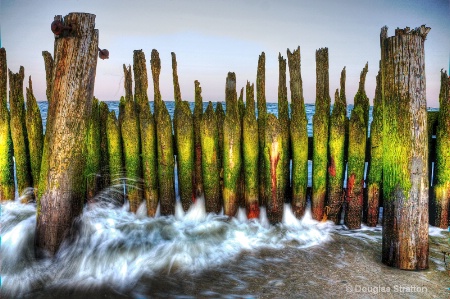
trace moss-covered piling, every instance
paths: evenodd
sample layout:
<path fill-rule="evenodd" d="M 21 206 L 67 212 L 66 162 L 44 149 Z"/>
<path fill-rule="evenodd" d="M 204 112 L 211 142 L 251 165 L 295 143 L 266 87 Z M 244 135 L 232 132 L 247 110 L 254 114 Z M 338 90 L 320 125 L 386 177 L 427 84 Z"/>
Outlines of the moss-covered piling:
<path fill-rule="evenodd" d="M 4 48 L 0 48 L 0 201 L 7 200 L 13 200 L 15 196 L 13 149 L 10 126 L 10 114 L 7 105 L 7 68 L 6 51 Z"/>
<path fill-rule="evenodd" d="M 282 136 L 283 144 L 282 142 L 283 148 L 282 150 L 283 154 L 283 160 L 280 162 L 283 164 L 284 176 L 283 185 L 280 185 L 277 187 L 283 189 L 280 191 L 284 194 L 283 199 L 285 201 L 290 201 L 290 143 L 290 134 L 289 130 L 290 126 L 289 111 L 289 106 L 287 96 L 286 69 L 286 58 L 285 60 L 280 52 L 278 57 L 279 65 L 279 72 L 278 95 L 278 119 Z"/>
<path fill-rule="evenodd" d="M 291 53 L 289 49 L 287 51 L 290 79 L 291 103 L 291 112 L 290 135 L 292 154 L 292 198 L 291 205 L 294 215 L 298 218 L 303 217 L 306 207 L 308 175 L 308 145 L 307 122 L 306 112 L 304 103 L 301 70 L 301 62 L 300 47 L 299 47 Z"/>
<path fill-rule="evenodd" d="M 201 93 L 201 89 L 199 81 L 195 80 L 194 84 L 195 88 L 195 102 L 193 118 L 194 130 L 195 159 L 194 182 L 195 194 L 197 198 L 203 194 L 202 166 L 202 153 L 200 133 L 201 118 L 203 113 L 203 105 Z"/>
<path fill-rule="evenodd" d="M 102 101 L 99 102 L 100 134 L 100 175 L 98 185 L 98 189 L 101 190 L 110 186 L 109 157 L 107 141 L 107 132 L 106 132 L 108 113 L 109 113 L 109 109 L 106 103 Z"/>
<path fill-rule="evenodd" d="M 28 145 L 28 138 L 25 121 L 25 106 L 23 92 L 24 69 L 21 65 L 19 72 L 15 74 L 9 71 L 9 84 L 10 88 L 9 93 L 9 98 L 11 118 L 10 122 L 14 153 L 14 156 L 16 168 L 16 178 L 19 195 L 22 195 L 26 188 L 33 186 L 32 182 L 31 173 L 30 159 Z"/>
<path fill-rule="evenodd" d="M 378 219 L 378 213 L 380 201 L 382 193 L 382 174 L 383 142 L 382 137 L 383 115 L 381 81 L 381 69 L 376 76 L 376 85 L 375 96 L 373 105 L 372 120 L 370 130 L 370 158 L 367 177 L 368 181 L 368 187 L 367 210 L 365 220 L 367 225 L 373 227 L 377 225 Z"/>
<path fill-rule="evenodd" d="M 220 187 L 220 196 L 221 200 L 223 198 L 222 193 L 223 195 L 223 125 L 225 117 L 225 113 L 222 104 L 222 102 L 217 102 L 216 107 L 216 118 L 217 122 L 218 138 L 218 153 L 219 165 Z"/>
<path fill-rule="evenodd" d="M 225 90 L 226 98 L 226 116 L 225 116 L 223 129 L 224 133 L 224 151 L 223 158 L 224 180 L 223 196 L 224 214 L 230 217 L 235 216 L 238 206 L 238 195 L 239 179 L 241 172 L 241 125 L 237 101 L 236 86 L 236 77 L 234 73 L 228 73 Z"/>
<path fill-rule="evenodd" d="M 203 182 L 205 202 L 206 212 L 212 212 L 219 213 L 222 207 L 220 195 L 220 186 L 218 144 L 218 133 L 216 116 L 213 109 L 212 102 L 209 102 L 208 106 L 202 117 L 200 129 L 202 152 L 202 166 Z"/>
<path fill-rule="evenodd" d="M 85 171 L 86 181 L 86 192 L 87 200 L 90 200 L 98 193 L 99 189 L 98 189 L 100 174 L 100 154 L 101 156 L 100 147 L 100 122 L 99 101 L 94 97 L 92 104 L 92 108 L 91 113 L 89 117 L 87 126 L 86 147 L 87 154 L 86 157 L 86 167 Z"/>
<path fill-rule="evenodd" d="M 116 188 L 115 196 L 117 203 L 122 204 L 124 203 L 124 198 L 122 182 L 125 174 L 124 172 L 123 159 L 123 150 L 122 143 L 121 132 L 118 120 L 116 117 L 115 111 L 109 111 L 107 118 L 106 127 L 107 145 L 109 160 L 109 168 L 111 185 Z"/>
<path fill-rule="evenodd" d="M 313 156 L 312 179 L 312 217 L 316 220 L 322 220 L 324 212 L 327 182 L 328 150 L 329 116 L 330 110 L 330 106 L 328 60 L 328 48 L 322 48 L 316 51 L 316 101 L 315 105 L 316 109 L 313 119 Z"/>
<path fill-rule="evenodd" d="M 439 109 L 438 122 L 436 136 L 436 153 L 434 195 L 432 204 L 431 206 L 435 209 L 429 213 L 435 216 L 430 223 L 444 229 L 448 227 L 449 208 L 450 198 L 450 125 L 450 79 L 446 72 L 441 71 L 441 84 L 439 97 L 440 111 Z"/>
<path fill-rule="evenodd" d="M 345 168 L 345 162 L 344 155 L 345 151 L 347 112 L 347 107 L 345 89 L 346 71 L 345 66 L 341 73 L 340 84 L 340 92 L 336 90 L 335 95 L 335 99 L 332 113 L 330 117 L 329 146 L 329 157 L 330 155 L 328 170 L 328 211 L 327 218 L 337 224 L 340 222 L 340 214 L 342 206 L 344 202 L 344 196 L 343 187 Z"/>
<path fill-rule="evenodd" d="M 159 54 L 156 50 L 152 50 L 151 57 L 151 67 L 154 86 L 155 112 L 156 136 L 157 151 L 158 179 L 160 207 L 161 215 L 172 215 L 175 211 L 175 204 L 174 157 L 174 151 L 172 129 L 172 123 L 166 106 L 161 97 L 159 86 L 159 77 L 161 68 L 161 64 Z"/>
<path fill-rule="evenodd" d="M 275 115 L 269 113 L 266 120 L 265 135 L 265 146 L 263 154 L 265 161 L 265 165 L 269 166 L 265 168 L 266 188 L 267 186 L 266 194 L 268 194 L 267 201 L 267 216 L 270 223 L 275 224 L 281 222 L 283 214 L 284 204 L 284 190 L 279 186 L 283 186 L 284 182 L 283 155 L 283 140 L 282 138 L 283 134 L 281 131 L 279 122 Z"/>
<path fill-rule="evenodd" d="M 264 164 L 265 160 L 263 154 L 264 150 L 265 134 L 265 124 L 267 116 L 267 112 L 265 90 L 265 53 L 263 52 L 259 56 L 257 69 L 256 88 L 258 119 L 257 118 L 258 126 L 259 154 L 259 202 L 260 206 L 265 206 L 267 197 L 265 193 L 266 189 L 265 183 L 266 185 L 265 170 L 264 172 L 265 166 Z"/>
<path fill-rule="evenodd" d="M 255 114 L 254 85 L 247 81 L 246 90 L 246 107 L 242 125 L 243 137 L 242 135 L 243 163 L 245 186 L 245 204 L 247 217 L 248 219 L 259 218 L 259 212 L 260 214 L 258 196 L 259 190 L 258 185 L 259 175 L 258 170 L 259 154 L 258 123 Z"/>

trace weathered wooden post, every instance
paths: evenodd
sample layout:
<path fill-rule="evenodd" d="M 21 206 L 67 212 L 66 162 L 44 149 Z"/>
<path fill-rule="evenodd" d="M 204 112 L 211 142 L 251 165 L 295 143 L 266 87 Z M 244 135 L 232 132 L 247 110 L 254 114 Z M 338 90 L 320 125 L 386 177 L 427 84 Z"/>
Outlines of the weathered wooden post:
<path fill-rule="evenodd" d="M 107 124 L 107 120 L 109 112 L 109 109 L 106 103 L 102 101 L 99 102 L 100 132 L 100 175 L 98 188 L 101 190 L 107 187 L 109 187 L 110 183 L 109 161 L 109 157 L 107 139 L 107 130 L 106 132 Z"/>
<path fill-rule="evenodd" d="M 123 151 L 124 162 L 126 178 L 126 196 L 128 199 L 131 213 L 136 213 L 140 205 L 143 198 L 142 183 L 141 153 L 140 150 L 140 134 L 139 121 L 135 102 L 133 97 L 132 86 L 132 82 L 131 65 L 127 68 L 124 63 L 123 67 L 124 73 L 125 97 L 121 101 L 123 104 L 123 108 L 119 113 Z"/>
<path fill-rule="evenodd" d="M 365 118 L 365 105 L 368 101 L 365 91 L 365 80 L 368 69 L 367 63 L 360 76 L 359 88 L 355 96 L 354 101 L 355 105 L 352 111 L 349 124 L 348 161 L 347 174 L 348 172 L 347 187 L 347 202 L 344 221 L 345 225 L 350 229 L 357 229 L 361 227 L 363 207 L 364 178 L 365 158 L 366 150 L 367 130 Z"/>
<path fill-rule="evenodd" d="M 68 233 L 74 219 L 81 213 L 85 194 L 85 180 L 83 174 L 85 167 L 85 144 L 84 140 L 87 130 L 87 119 L 91 110 L 96 70 L 98 47 L 98 30 L 94 30 L 95 22 L 95 15 L 84 13 L 71 13 L 62 19 L 63 24 L 71 26 L 71 30 L 66 30 L 55 38 L 55 56 L 53 76 L 53 90 L 49 110 L 52 120 L 51 125 L 47 125 L 45 143 L 48 150 L 48 166 L 41 168 L 47 170 L 43 177 L 47 179 L 46 187 L 38 204 L 36 234 L 35 240 L 37 257 L 55 254 L 64 238 Z M 68 51 L 72 55 L 67 55 Z"/>
<path fill-rule="evenodd" d="M 218 148 L 218 132 L 216 116 L 213 109 L 212 102 L 209 102 L 208 106 L 202 117 L 200 129 L 202 152 L 202 165 L 203 185 L 204 191 L 206 212 L 212 212 L 219 213 L 222 207 L 220 195 L 220 180 L 219 171 Z"/>
<path fill-rule="evenodd" d="M 236 89 L 236 78 L 235 74 L 230 72 L 227 77 L 225 90 L 226 96 L 226 116 L 225 116 L 223 129 L 224 133 L 224 146 L 223 159 L 224 179 L 223 198 L 224 214 L 230 217 L 234 217 L 238 208 L 238 195 L 239 179 L 241 171 L 241 125 L 238 108 Z"/>
<path fill-rule="evenodd" d="M 223 196 L 223 135 L 223 125 L 225 117 L 225 113 L 222 104 L 222 102 L 217 102 L 216 107 L 216 112 L 215 110 L 216 115 L 218 134 L 218 153 L 219 165 L 220 187 L 220 197 L 222 200 Z"/>
<path fill-rule="evenodd" d="M 242 87 L 240 91 L 240 94 L 238 100 L 238 109 L 239 121 L 241 125 L 241 133 L 240 131 L 241 137 L 241 146 L 240 150 L 241 160 L 241 169 L 240 174 L 238 180 L 237 194 L 238 202 L 239 207 L 244 208 L 245 208 L 245 173 L 243 159 L 243 138 L 242 140 L 243 132 L 242 123 L 245 112 L 244 95 L 244 87 Z"/>
<path fill-rule="evenodd" d="M 449 150 L 450 146 L 450 119 L 449 115 L 450 111 L 450 79 L 446 72 L 441 71 L 441 83 L 439 99 L 440 105 L 436 136 L 436 164 L 434 191 L 433 205 L 434 211 L 430 211 L 430 214 L 434 214 L 435 217 L 431 224 L 446 229 L 448 226 L 448 218 L 450 191 L 450 154 Z"/>
<path fill-rule="evenodd" d="M 198 197 L 203 194 L 202 165 L 202 153 L 200 131 L 201 119 L 203 112 L 203 105 L 201 93 L 202 89 L 201 89 L 199 81 L 195 80 L 194 84 L 195 88 L 195 103 L 193 116 L 194 132 L 195 159 L 195 169 L 194 178 L 195 196 Z"/>
<path fill-rule="evenodd" d="M 10 126 L 10 114 L 7 105 L 7 68 L 6 51 L 4 48 L 0 48 L 0 201 L 7 200 L 14 200 L 15 194 L 14 174 L 13 149 Z"/>
<path fill-rule="evenodd" d="M 21 65 L 19 73 L 14 74 L 9 70 L 9 82 L 10 88 L 9 93 L 10 113 L 11 117 L 10 121 L 12 141 L 13 141 L 14 156 L 16 168 L 16 176 L 19 195 L 23 193 L 26 188 L 32 187 L 32 183 L 28 143 L 28 138 L 25 121 L 25 106 L 23 92 L 24 69 Z"/>
<path fill-rule="evenodd" d="M 329 90 L 328 53 L 328 48 L 322 48 L 316 51 L 316 101 L 315 105 L 316 109 L 313 119 L 313 157 L 312 180 L 312 217 L 316 220 L 322 220 L 325 206 L 328 156 L 328 138 L 329 128 L 330 100 Z"/>
<path fill-rule="evenodd" d="M 283 167 L 284 175 L 283 184 L 278 186 L 278 187 L 283 195 L 283 201 L 290 201 L 290 191 L 289 193 L 290 185 L 290 134 L 289 130 L 290 126 L 289 113 L 289 106 L 287 96 L 286 69 L 286 59 L 284 59 L 280 52 L 278 57 L 279 65 L 279 73 L 278 96 L 278 119 L 282 136 L 283 143 L 282 144 L 283 160 L 279 163 L 283 163 Z"/>
<path fill-rule="evenodd" d="M 259 176 L 258 172 L 259 152 L 258 125 L 255 113 L 254 86 L 247 81 L 246 90 L 246 107 L 242 125 L 243 130 L 243 142 L 242 146 L 243 150 L 243 164 L 245 184 L 245 204 L 247 217 L 248 219 L 259 218 L 260 209 L 259 211 L 258 193 L 259 191 L 258 184 Z"/>
<path fill-rule="evenodd" d="M 41 114 L 35 98 L 33 93 L 31 77 L 30 75 L 29 80 L 29 87 L 26 88 L 26 124 L 28 139 L 28 144 L 30 159 L 31 178 L 32 178 L 33 185 L 35 197 L 37 196 L 37 192 L 39 184 L 40 171 L 42 158 L 43 142 L 43 130 Z"/>
<path fill-rule="evenodd" d="M 176 55 L 174 52 L 171 52 L 172 61 L 173 79 L 174 89 L 174 93 L 175 107 L 177 107 L 181 102 L 182 101 L 180 88 L 179 85 L 177 70 L 177 66 Z"/>
<path fill-rule="evenodd" d="M 274 114 L 269 113 L 266 120 L 265 135 L 265 146 L 263 154 L 265 159 L 265 163 L 268 167 L 265 168 L 266 187 L 266 194 L 268 194 L 267 203 L 267 216 L 270 223 L 275 224 L 281 222 L 283 214 L 284 204 L 284 189 L 279 187 L 284 184 L 284 175 L 285 175 L 282 162 L 284 153 L 283 150 L 283 134 L 281 131 L 279 121 Z"/>
<path fill-rule="evenodd" d="M 156 127 L 156 136 L 158 164 L 158 175 L 159 195 L 161 215 L 172 215 L 175 211 L 175 199 L 174 162 L 174 153 L 172 129 L 172 123 L 166 106 L 161 97 L 159 86 L 159 78 L 161 67 L 161 63 L 158 52 L 154 49 L 151 54 L 151 67 L 154 86 L 155 119 Z"/>
<path fill-rule="evenodd" d="M 88 201 L 92 199 L 96 194 L 100 190 L 98 189 L 100 174 L 100 124 L 99 101 L 94 96 L 92 103 L 92 109 L 88 119 L 87 129 L 86 144 L 87 148 L 86 161 L 85 178 L 86 176 L 86 196 Z"/>
<path fill-rule="evenodd" d="M 376 76 L 376 87 L 374 100 L 370 133 L 370 159 L 368 169 L 368 188 L 367 211 L 366 224 L 369 226 L 376 226 L 378 221 L 378 212 L 382 189 L 383 145 L 382 135 L 383 117 L 382 97 L 381 74 L 381 69 Z"/>
<path fill-rule="evenodd" d="M 107 142 L 109 161 L 109 167 L 111 186 L 119 186 L 117 191 L 115 195 L 117 196 L 117 204 L 124 204 L 124 198 L 122 180 L 125 174 L 124 170 L 123 161 L 123 152 L 121 132 L 119 122 L 116 116 L 115 111 L 110 111 L 108 114 L 106 125 Z"/>
<path fill-rule="evenodd" d="M 428 241 L 428 152 L 425 75 L 424 42 L 430 29 L 424 25 L 413 30 L 409 28 L 395 30 L 395 36 L 387 37 L 387 27 L 382 27 L 380 38 L 382 63 L 383 131 L 383 188 L 384 200 L 382 246 L 382 262 L 390 266 L 410 270 L 428 269 L 429 246 Z"/>
<path fill-rule="evenodd" d="M 265 193 L 266 189 L 265 166 L 264 164 L 265 160 L 263 155 L 265 144 L 265 124 L 267 116 L 267 112 L 265 90 L 265 53 L 263 52 L 259 55 L 257 71 L 256 87 L 258 119 L 257 118 L 258 124 L 259 153 L 259 202 L 260 206 L 265 206 L 267 198 L 267 196 Z"/>
<path fill-rule="evenodd" d="M 300 46 L 291 53 L 289 49 L 287 51 L 290 79 L 291 101 L 291 115 L 290 136 L 292 152 L 292 198 L 291 205 L 294 215 L 298 218 L 303 217 L 306 207 L 308 175 L 308 145 L 307 122 L 306 112 L 304 103 L 302 82 L 301 73 L 301 63 Z"/>
<path fill-rule="evenodd" d="M 133 68 L 135 79 L 135 101 L 139 118 L 142 165 L 143 190 L 143 194 L 147 209 L 147 215 L 151 217 L 155 216 L 158 204 L 157 156 L 155 120 L 150 110 L 149 101 L 147 93 L 148 87 L 148 79 L 145 55 L 142 50 L 135 50 L 133 53 Z"/>
<path fill-rule="evenodd" d="M 341 209 L 344 202 L 344 195 L 343 188 L 345 168 L 345 158 L 344 160 L 345 151 L 347 112 L 347 107 L 345 89 L 346 71 L 345 66 L 341 73 L 340 82 L 340 93 L 336 89 L 335 96 L 335 100 L 332 113 L 330 117 L 329 146 L 329 151 L 330 159 L 328 169 L 328 211 L 327 218 L 337 224 L 339 223 Z"/>

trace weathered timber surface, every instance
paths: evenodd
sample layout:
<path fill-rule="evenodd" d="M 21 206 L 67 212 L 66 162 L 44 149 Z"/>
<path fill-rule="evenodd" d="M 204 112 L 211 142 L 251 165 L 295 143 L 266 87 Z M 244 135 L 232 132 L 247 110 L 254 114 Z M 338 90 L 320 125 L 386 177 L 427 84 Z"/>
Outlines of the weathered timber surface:
<path fill-rule="evenodd" d="M 383 187 L 384 201 L 382 247 L 382 262 L 390 266 L 408 270 L 418 270 L 428 268 L 428 157 L 427 122 L 426 103 L 424 42 L 430 29 L 424 26 L 412 30 L 408 28 L 395 30 L 395 36 L 387 37 L 387 27 L 382 28 L 380 37 L 382 62 L 383 118 Z"/>
<path fill-rule="evenodd" d="M 278 95 L 278 119 L 282 136 L 283 144 L 282 142 L 283 148 L 282 150 L 283 154 L 283 159 L 281 162 L 283 165 L 284 174 L 283 185 L 278 186 L 283 194 L 283 201 L 290 202 L 291 195 L 290 188 L 290 134 L 289 130 L 290 126 L 289 111 L 289 106 L 287 97 L 286 68 L 286 59 L 284 59 L 280 52 L 278 57 L 279 65 L 279 72 Z"/>
<path fill-rule="evenodd" d="M 7 66 L 6 51 L 4 48 L 0 48 L 0 201 L 7 200 L 14 200 L 15 194 L 14 176 L 13 147 L 10 126 L 10 114 L 7 105 Z"/>
<path fill-rule="evenodd" d="M 301 73 L 301 62 L 300 47 L 299 47 L 291 53 L 289 49 L 287 51 L 290 79 L 291 103 L 291 112 L 290 135 L 292 155 L 292 198 L 291 205 L 293 213 L 297 218 L 301 218 L 304 214 L 306 208 L 308 173 L 308 145 L 307 122 L 306 112 L 304 103 L 302 82 Z"/>
<path fill-rule="evenodd" d="M 98 185 L 99 190 L 103 190 L 104 188 L 109 187 L 111 183 L 110 179 L 109 162 L 109 156 L 107 140 L 107 130 L 106 132 L 107 124 L 107 120 L 109 111 L 108 107 L 106 103 L 100 100 L 99 105 L 100 139 L 100 175 Z"/>
<path fill-rule="evenodd" d="M 223 125 L 225 117 L 225 113 L 222 104 L 222 102 L 217 102 L 216 109 L 215 113 L 216 113 L 217 126 L 218 134 L 218 155 L 219 163 L 218 161 L 219 166 L 220 186 L 220 197 L 222 200 L 223 196 Z"/>
<path fill-rule="evenodd" d="M 100 168 L 100 120 L 99 101 L 94 96 L 92 104 L 92 109 L 88 120 L 88 124 L 86 140 L 87 151 L 86 164 L 85 174 L 86 180 L 86 191 L 87 201 L 91 200 L 97 194 L 99 190 Z"/>
<path fill-rule="evenodd" d="M 81 213 L 85 194 L 85 180 L 83 174 L 85 167 L 85 155 L 86 151 L 84 139 L 87 132 L 87 120 L 91 110 L 93 96 L 98 50 L 98 31 L 94 29 L 95 23 L 95 15 L 83 13 L 72 13 L 64 17 L 63 21 L 65 25 L 71 24 L 73 30 L 66 36 L 55 36 L 55 53 L 53 77 L 53 90 L 48 113 L 52 120 L 46 127 L 46 135 L 44 148 L 47 148 L 48 161 L 45 167 L 40 166 L 46 173 L 42 175 L 46 180 L 46 186 L 38 204 L 36 234 L 35 241 L 38 256 L 54 255 L 58 249 L 63 239 L 68 233 L 74 219 Z"/>
<path fill-rule="evenodd" d="M 109 111 L 107 118 L 106 126 L 107 144 L 109 160 L 109 169 L 111 186 L 115 189 L 114 195 L 115 201 L 117 205 L 122 205 L 124 202 L 124 198 L 122 181 L 125 175 L 123 163 L 123 151 L 121 133 L 119 123 L 114 111 Z"/>
<path fill-rule="evenodd" d="M 266 188 L 265 183 L 266 185 L 265 170 L 265 160 L 263 154 L 264 150 L 265 134 L 265 124 L 267 116 L 267 112 L 265 90 L 265 53 L 263 52 L 259 56 L 257 69 L 256 90 L 258 116 L 257 120 L 258 124 L 259 154 L 259 202 L 260 206 L 265 206 L 267 199 L 267 195 L 265 194 Z"/>
<path fill-rule="evenodd" d="M 200 129 L 201 119 L 203 112 L 203 105 L 201 93 L 201 89 L 199 81 L 195 80 L 194 84 L 195 88 L 195 102 L 193 118 L 194 132 L 195 159 L 195 172 L 194 174 L 195 194 L 197 198 L 203 194 L 202 164 L 202 153 L 200 133 Z M 223 132 L 223 128 L 221 131 Z"/>

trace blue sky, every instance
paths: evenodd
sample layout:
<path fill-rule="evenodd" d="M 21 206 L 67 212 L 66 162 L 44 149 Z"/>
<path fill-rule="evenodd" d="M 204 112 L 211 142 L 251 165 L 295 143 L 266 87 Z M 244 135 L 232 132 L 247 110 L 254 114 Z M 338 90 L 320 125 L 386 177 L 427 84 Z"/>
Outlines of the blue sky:
<path fill-rule="evenodd" d="M 172 73 L 170 51 L 177 54 L 179 80 L 183 99 L 192 101 L 194 97 L 194 80 L 200 80 L 204 101 L 224 100 L 225 80 L 228 71 L 236 72 L 238 89 L 245 86 L 246 81 L 255 82 L 258 56 L 263 50 L 266 54 L 266 92 L 268 101 L 277 101 L 278 57 L 279 51 L 286 59 L 286 50 L 300 46 L 305 101 L 311 103 L 315 101 L 315 50 L 321 47 L 329 47 L 330 81 L 330 95 L 333 101 L 334 90 L 339 87 L 340 70 L 346 65 L 347 75 L 347 102 L 352 103 L 358 87 L 359 75 L 366 62 L 370 63 L 366 83 L 366 91 L 371 101 L 373 100 L 378 63 L 380 57 L 379 34 L 382 26 L 388 25 L 390 37 L 397 27 L 417 27 L 424 24 L 432 28 L 425 43 L 427 90 L 428 106 L 437 107 L 440 81 L 440 70 L 449 68 L 450 46 L 450 0 L 411 1 L 366 0 L 329 1 L 213 0 L 168 0 L 164 1 L 74 0 L 59 1 L 51 0 L 0 0 L 1 44 L 7 51 L 8 67 L 16 73 L 23 64 L 27 76 L 32 75 L 34 93 L 38 100 L 45 100 L 45 80 L 44 63 L 41 54 L 43 50 L 53 51 L 53 35 L 49 28 L 55 14 L 65 15 L 71 12 L 87 12 L 96 14 L 96 27 L 100 32 L 100 47 L 110 50 L 110 60 L 98 61 L 95 94 L 100 100 L 117 100 L 124 94 L 122 64 L 132 64 L 133 49 L 143 49 L 149 64 L 151 49 L 159 50 L 162 63 L 161 78 L 161 91 L 164 100 L 173 100 Z M 149 97 L 153 99 L 153 85 L 149 84 Z"/>

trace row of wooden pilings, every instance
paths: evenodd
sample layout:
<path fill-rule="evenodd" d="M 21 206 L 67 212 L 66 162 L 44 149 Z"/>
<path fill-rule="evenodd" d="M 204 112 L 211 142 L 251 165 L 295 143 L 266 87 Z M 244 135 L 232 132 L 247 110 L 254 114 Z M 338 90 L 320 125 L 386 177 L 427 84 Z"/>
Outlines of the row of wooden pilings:
<path fill-rule="evenodd" d="M 204 195 L 207 212 L 219 213 L 222 208 L 225 215 L 234 216 L 239 206 L 246 208 L 248 218 L 258 218 L 261 205 L 266 207 L 268 219 L 272 223 L 281 222 L 284 202 L 290 202 L 294 213 L 299 218 L 304 215 L 308 196 L 308 159 L 313 159 L 311 198 L 312 217 L 317 220 L 329 219 L 339 224 L 341 212 L 344 207 L 344 223 L 351 229 L 360 228 L 362 220 L 370 226 L 376 226 L 381 198 L 384 193 L 384 218 L 390 217 L 385 224 L 396 219 L 386 204 L 397 200 L 392 192 L 406 192 L 409 182 L 400 176 L 409 176 L 410 166 L 394 170 L 387 176 L 384 172 L 389 159 L 408 160 L 397 156 L 410 140 L 408 125 L 401 126 L 393 117 L 418 116 L 408 110 L 411 104 L 392 101 L 388 101 L 388 81 L 397 75 L 394 64 L 389 70 L 389 51 L 385 27 L 382 31 L 382 58 L 378 75 L 369 137 L 369 100 L 365 92 L 365 78 L 368 71 L 368 64 L 363 68 L 351 115 L 348 119 L 345 89 L 346 74 L 344 68 L 341 73 L 340 88 L 336 90 L 333 108 L 330 115 L 331 100 L 329 95 L 328 48 L 316 50 L 316 110 L 313 120 L 313 137 L 308 139 L 306 115 L 300 67 L 300 48 L 286 52 L 290 78 L 291 112 L 289 116 L 286 76 L 286 60 L 279 54 L 278 117 L 267 112 L 265 92 L 265 53 L 259 56 L 256 83 L 257 118 L 255 112 L 255 86 L 247 82 L 244 101 L 244 87 L 237 97 L 235 73 L 228 73 L 225 88 L 226 114 L 220 102 L 214 110 L 212 103 L 203 111 L 200 82 L 195 81 L 195 107 L 192 114 L 188 102 L 182 100 L 178 82 L 176 57 L 172 52 L 172 61 L 175 108 L 173 123 L 161 96 L 159 86 L 161 63 L 158 52 L 153 49 L 150 63 L 154 89 L 154 115 L 150 109 L 147 91 L 148 85 L 146 59 L 141 49 L 133 52 L 134 93 L 131 67 L 124 66 L 125 96 L 120 99 L 118 119 L 104 102 L 94 99 L 88 120 L 83 153 L 85 160 L 83 179 L 79 179 L 78 186 L 89 202 L 101 190 L 110 186 L 119 186 L 126 180 L 126 192 L 122 193 L 118 187 L 119 201 L 128 200 L 131 212 L 136 212 L 142 201 L 146 202 L 147 214 L 154 217 L 159 202 L 162 216 L 173 214 L 175 202 L 175 162 L 177 167 L 180 200 L 185 211 L 198 196 Z M 33 196 L 39 201 L 48 183 L 43 171 L 47 159 L 41 116 L 33 94 L 30 77 L 25 110 L 22 90 L 24 75 L 23 67 L 16 75 L 9 70 L 9 111 L 6 99 L 6 51 L 0 49 L 1 144 L 0 163 L 0 199 L 14 199 L 13 155 L 15 159 L 18 191 L 21 195 L 28 187 L 34 188 Z M 446 73 L 441 73 L 440 113 L 428 114 L 428 126 L 425 118 L 426 146 L 433 143 L 433 128 L 436 127 L 436 155 L 427 155 L 427 165 L 421 165 L 426 171 L 434 161 L 435 169 L 431 224 L 443 227 L 448 226 L 448 195 L 450 180 L 447 155 L 448 149 L 450 122 L 447 111 L 449 104 L 449 79 Z M 427 262 L 398 262 L 401 252 L 394 253 L 383 246 L 383 262 L 407 269 L 422 269 L 427 267 Z M 50 103 L 56 73 L 51 54 L 43 52 L 47 76 L 47 96 Z M 423 41 L 429 29 L 423 26 L 415 30 L 396 30 L 395 38 L 419 38 Z M 394 125 L 397 139 L 387 139 L 383 134 L 391 134 L 385 127 Z M 423 58 L 423 48 L 419 48 L 415 54 Z M 48 127 L 54 112 L 49 109 Z M 344 176 L 347 172 L 347 188 L 344 190 Z M 367 176 L 363 175 L 368 161 Z M 392 243 L 387 242 L 387 248 L 392 248 Z"/>

